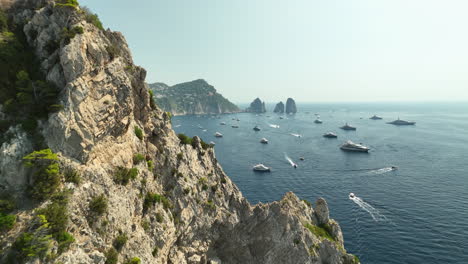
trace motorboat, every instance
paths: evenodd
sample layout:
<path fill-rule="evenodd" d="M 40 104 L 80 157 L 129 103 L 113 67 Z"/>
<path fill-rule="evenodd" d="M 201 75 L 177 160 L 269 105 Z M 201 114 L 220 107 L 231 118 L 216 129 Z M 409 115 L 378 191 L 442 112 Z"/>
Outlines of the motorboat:
<path fill-rule="evenodd" d="M 391 166 L 391 168 L 393 171 L 398 169 L 398 167 L 396 166 Z"/>
<path fill-rule="evenodd" d="M 337 135 L 335 133 L 331 132 L 328 132 L 324 134 L 323 137 L 330 138 L 337 138 Z"/>
<path fill-rule="evenodd" d="M 266 138 L 262 138 L 260 141 L 260 143 L 267 144 L 268 144 L 268 140 Z"/>
<path fill-rule="evenodd" d="M 298 158 L 302 161 L 306 160 L 303 158 L 305 157 L 303 157 Z"/>
<path fill-rule="evenodd" d="M 239 126 L 237 125 L 233 125 L 230 127 L 235 128 L 239 128 Z"/>
<path fill-rule="evenodd" d="M 220 133 L 220 132 L 216 132 L 214 135 L 214 136 L 220 138 L 224 136 Z"/>
<path fill-rule="evenodd" d="M 259 131 L 262 129 L 260 127 L 256 126 L 252 129 L 255 131 Z"/>
<path fill-rule="evenodd" d="M 220 125 L 226 125 L 226 123 L 225 122 L 221 122 Z"/>
<path fill-rule="evenodd" d="M 254 166 L 253 165 L 253 169 L 254 171 L 263 172 L 270 172 L 271 169 L 263 164 L 258 164 Z"/>
<path fill-rule="evenodd" d="M 397 126 L 411 125 L 415 125 L 416 123 L 416 122 L 401 120 L 399 117 L 398 119 L 391 122 L 388 122 L 388 124 L 399 125 Z"/>
<path fill-rule="evenodd" d="M 215 144 L 215 142 L 211 141 L 210 140 L 209 145 L 214 146 Z"/>
<path fill-rule="evenodd" d="M 340 150 L 341 149 L 345 151 L 360 152 L 368 152 L 369 150 L 369 148 L 361 144 L 355 143 L 349 140 L 348 141 L 344 143 L 344 144 L 340 146 Z"/>
<path fill-rule="evenodd" d="M 279 119 L 284 119 L 284 117 L 280 116 Z"/>
<path fill-rule="evenodd" d="M 376 115 L 374 115 L 368 119 L 375 120 L 382 120 L 383 118 Z"/>
<path fill-rule="evenodd" d="M 350 193 L 349 196 L 350 199 L 354 199 L 356 197 L 354 193 Z"/>
<path fill-rule="evenodd" d="M 356 130 L 356 127 L 354 127 L 347 124 L 349 123 L 345 123 L 345 125 L 341 127 L 340 128 L 344 130 Z"/>
<path fill-rule="evenodd" d="M 314 122 L 314 123 L 318 124 L 322 124 L 323 122 L 323 121 L 317 118 Z"/>

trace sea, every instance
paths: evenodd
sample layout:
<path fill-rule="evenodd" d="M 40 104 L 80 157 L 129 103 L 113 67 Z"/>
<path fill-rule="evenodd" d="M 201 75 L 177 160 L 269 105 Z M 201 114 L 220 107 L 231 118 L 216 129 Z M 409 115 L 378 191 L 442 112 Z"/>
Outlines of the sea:
<path fill-rule="evenodd" d="M 198 135 L 206 142 L 215 142 L 216 157 L 229 177 L 233 180 L 250 203 L 269 202 L 281 199 L 286 192 L 293 191 L 301 198 L 314 202 L 320 197 L 327 199 L 331 217 L 338 221 L 343 231 L 346 249 L 359 257 L 362 263 L 424 264 L 429 263 L 468 264 L 468 103 L 302 103 L 298 104 L 298 113 L 291 115 L 272 113 L 274 105 L 267 104 L 268 113 L 260 114 L 247 113 L 214 115 L 178 116 L 171 119 L 176 132 L 192 136 Z M 341 151 L 339 146 L 348 140 L 370 147 L 369 153 L 353 153 Z M 415 126 L 395 126 L 387 123 L 398 118 L 416 122 Z M 253 172 L 252 167 L 261 162 L 272 169 L 269 173 Z M 345 131 L 339 128 L 346 123 L 356 127 L 357 131 Z M 324 138 L 323 134 L 330 131 L 339 135 L 336 139 Z M 384 119 L 380 120 L 368 119 L 375 114 Z M 223 133 L 222 139 L 214 137 L 215 132 Z M 266 138 L 269 144 L 260 144 L 260 138 Z M 323 124 L 313 123 L 319 117 Z M 257 132 L 253 130 L 256 125 L 262 129 Z M 354 192 L 354 199 L 348 196 Z"/>

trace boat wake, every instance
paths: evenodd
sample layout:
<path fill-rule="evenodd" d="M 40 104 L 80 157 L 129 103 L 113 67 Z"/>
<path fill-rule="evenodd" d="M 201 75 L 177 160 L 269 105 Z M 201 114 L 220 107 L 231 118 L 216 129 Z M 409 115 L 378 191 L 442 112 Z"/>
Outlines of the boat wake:
<path fill-rule="evenodd" d="M 270 127 L 275 128 L 280 128 L 280 126 L 278 125 L 273 124 L 269 124 Z"/>
<path fill-rule="evenodd" d="M 384 221 L 388 221 L 387 217 L 380 213 L 379 210 L 378 210 L 360 198 L 356 196 L 354 197 L 350 197 L 349 199 L 353 201 L 355 203 L 361 208 L 368 212 L 370 214 L 374 221 L 379 222 Z"/>
<path fill-rule="evenodd" d="M 294 136 L 299 138 L 303 136 L 302 135 L 293 133 L 290 133 L 290 135 Z"/>
<path fill-rule="evenodd" d="M 296 168 L 297 166 L 297 164 L 293 162 L 291 158 L 289 158 L 285 153 L 285 158 L 290 164 L 292 166 Z"/>
<path fill-rule="evenodd" d="M 396 167 L 385 167 L 383 168 L 370 170 L 368 173 L 368 174 L 377 175 L 386 173 L 396 170 Z"/>

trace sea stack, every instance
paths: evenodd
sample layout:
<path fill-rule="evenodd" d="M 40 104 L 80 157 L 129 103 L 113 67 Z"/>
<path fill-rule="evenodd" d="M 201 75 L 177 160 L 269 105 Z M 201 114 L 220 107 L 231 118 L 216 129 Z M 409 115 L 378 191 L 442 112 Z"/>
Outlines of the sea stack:
<path fill-rule="evenodd" d="M 288 98 L 286 104 L 286 110 L 285 110 L 287 114 L 293 114 L 297 112 L 296 104 L 294 100 L 292 98 Z"/>
<path fill-rule="evenodd" d="M 283 103 L 284 102 L 280 102 L 275 106 L 274 111 L 274 113 L 284 113 L 285 109 L 285 107 Z"/>
<path fill-rule="evenodd" d="M 256 98 L 250 105 L 250 107 L 246 109 L 247 112 L 256 113 L 264 113 L 266 112 L 265 103 L 266 102 L 262 102 L 259 98 Z"/>

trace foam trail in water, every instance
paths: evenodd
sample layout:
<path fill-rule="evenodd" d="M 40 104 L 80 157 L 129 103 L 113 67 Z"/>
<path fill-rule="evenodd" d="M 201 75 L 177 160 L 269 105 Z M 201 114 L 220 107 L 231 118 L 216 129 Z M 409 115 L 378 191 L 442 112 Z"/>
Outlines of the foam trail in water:
<path fill-rule="evenodd" d="M 383 168 L 372 170 L 367 173 L 371 174 L 382 174 L 390 172 L 396 170 L 396 167 L 386 167 L 384 168 Z"/>
<path fill-rule="evenodd" d="M 358 205 L 358 206 L 366 211 L 370 214 L 374 221 L 378 222 L 382 221 L 386 221 L 388 220 L 387 217 L 380 213 L 379 210 L 378 210 L 369 204 L 364 201 L 360 198 L 356 196 L 353 198 L 350 197 L 350 199 L 354 202 Z"/>
<path fill-rule="evenodd" d="M 269 124 L 270 127 L 274 128 L 278 128 L 281 126 L 273 124 Z"/>
<path fill-rule="evenodd" d="M 293 160 L 286 155 L 288 154 L 283 154 L 285 155 L 285 159 L 292 165 L 290 166 L 297 167 L 297 164 L 292 161 Z"/>
<path fill-rule="evenodd" d="M 177 126 L 173 126 L 176 128 L 182 126 L 180 125 L 175 125 Z"/>

